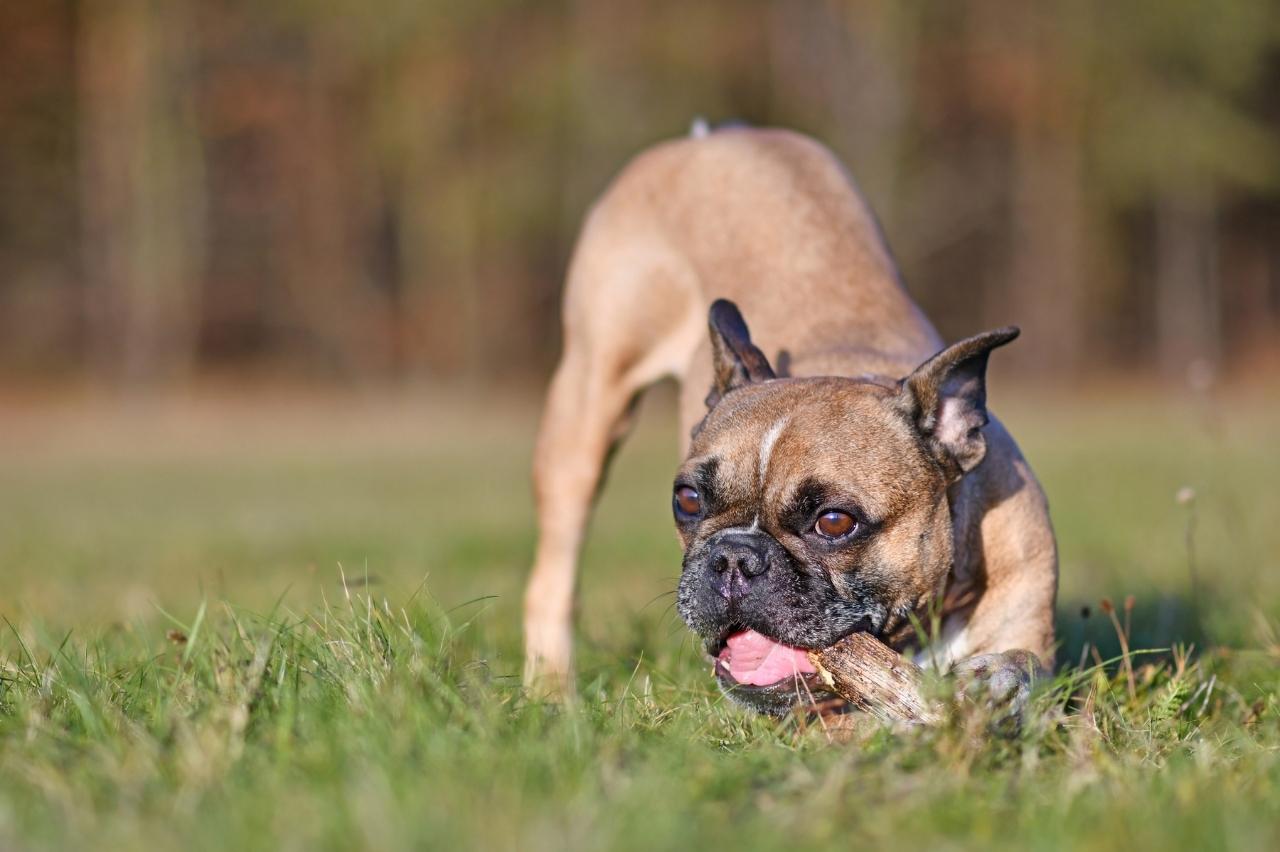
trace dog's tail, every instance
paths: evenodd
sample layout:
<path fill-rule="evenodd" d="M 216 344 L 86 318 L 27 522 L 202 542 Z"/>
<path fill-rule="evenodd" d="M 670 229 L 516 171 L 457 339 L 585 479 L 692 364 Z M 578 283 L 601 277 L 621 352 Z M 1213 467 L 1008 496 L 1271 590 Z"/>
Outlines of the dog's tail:
<path fill-rule="evenodd" d="M 739 128 L 747 128 L 751 126 L 749 122 L 739 119 L 731 119 L 713 126 L 704 116 L 699 115 L 694 118 L 690 125 L 689 136 L 694 139 L 704 138 L 717 131 Z"/>

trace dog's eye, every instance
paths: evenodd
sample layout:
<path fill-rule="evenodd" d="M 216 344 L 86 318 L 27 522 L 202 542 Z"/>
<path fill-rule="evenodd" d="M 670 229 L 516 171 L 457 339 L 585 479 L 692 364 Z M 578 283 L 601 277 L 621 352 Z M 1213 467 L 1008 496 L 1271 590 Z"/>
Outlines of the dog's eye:
<path fill-rule="evenodd" d="M 702 509 L 701 498 L 697 490 L 688 486 L 680 486 L 675 490 L 674 501 L 677 509 L 682 515 L 691 516 L 699 514 Z"/>
<path fill-rule="evenodd" d="M 826 512 L 819 517 L 815 525 L 815 531 L 820 535 L 829 539 L 835 539 L 843 537 L 851 533 L 857 527 L 857 521 L 850 515 L 844 512 L 834 510 Z"/>

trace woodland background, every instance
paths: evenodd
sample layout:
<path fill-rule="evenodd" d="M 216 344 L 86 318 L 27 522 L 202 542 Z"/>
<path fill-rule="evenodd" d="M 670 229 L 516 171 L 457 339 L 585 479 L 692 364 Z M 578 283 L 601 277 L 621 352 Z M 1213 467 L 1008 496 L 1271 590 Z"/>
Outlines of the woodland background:
<path fill-rule="evenodd" d="M 144 388 L 173 386 L 207 374 L 258 375 L 337 384 L 541 379 L 558 353 L 558 298 L 567 257 L 586 207 L 630 156 L 654 141 L 686 132 L 693 118 L 791 126 L 815 134 L 846 160 L 879 214 L 912 290 L 949 338 L 1012 322 L 1025 327 L 1010 369 L 1071 382 L 1122 370 L 1196 382 L 1273 362 L 1280 307 L 1280 12 L 1272 0 L 1081 0 L 1057 3 L 773 0 L 538 0 L 329 0 L 6 0 L 0 4 L 0 378 L 14 384 L 55 379 Z"/>

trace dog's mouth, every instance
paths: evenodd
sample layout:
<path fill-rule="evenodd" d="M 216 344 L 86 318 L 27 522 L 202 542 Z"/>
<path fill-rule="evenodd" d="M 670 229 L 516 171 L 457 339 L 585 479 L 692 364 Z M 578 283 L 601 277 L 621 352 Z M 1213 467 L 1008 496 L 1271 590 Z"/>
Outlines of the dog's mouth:
<path fill-rule="evenodd" d="M 809 657 L 810 649 L 789 645 L 740 624 L 727 626 L 720 634 L 706 642 L 705 648 L 713 664 L 713 671 L 722 689 L 732 697 L 760 712 L 781 716 L 800 706 L 824 712 L 823 708 L 830 709 L 830 702 L 840 700 L 818 673 Z M 864 619 L 857 624 L 852 632 L 871 629 L 869 621 Z"/>
<path fill-rule="evenodd" d="M 714 663 L 714 673 L 722 688 L 734 697 L 759 711 L 773 715 L 781 715 L 797 705 L 812 705 L 832 696 L 819 676 L 805 649 L 784 644 L 752 629 L 733 627 L 707 643 L 707 650 Z"/>
<path fill-rule="evenodd" d="M 816 675 L 817 671 L 808 656 L 808 650 L 783 644 L 751 629 L 741 629 L 725 633 L 714 645 L 712 649 L 717 676 L 736 685 L 766 687 L 792 682 L 806 675 Z"/>

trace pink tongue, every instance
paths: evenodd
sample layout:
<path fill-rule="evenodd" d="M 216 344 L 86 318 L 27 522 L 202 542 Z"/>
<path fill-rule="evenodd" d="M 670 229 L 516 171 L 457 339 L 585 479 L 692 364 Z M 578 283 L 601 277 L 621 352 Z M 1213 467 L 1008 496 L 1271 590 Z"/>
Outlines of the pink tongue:
<path fill-rule="evenodd" d="M 738 683 L 749 685 L 771 685 L 792 677 L 798 673 L 815 673 L 815 669 L 809 660 L 805 650 L 783 645 L 753 630 L 747 630 L 728 636 L 726 647 L 720 652 L 719 659 Z"/>

